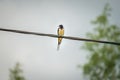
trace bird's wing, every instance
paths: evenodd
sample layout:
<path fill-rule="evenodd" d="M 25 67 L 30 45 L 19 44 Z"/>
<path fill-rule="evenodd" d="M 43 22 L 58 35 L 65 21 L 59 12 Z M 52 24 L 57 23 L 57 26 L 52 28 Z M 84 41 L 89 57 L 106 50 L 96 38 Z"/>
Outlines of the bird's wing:
<path fill-rule="evenodd" d="M 59 27 L 57 31 L 58 37 L 59 35 Z"/>

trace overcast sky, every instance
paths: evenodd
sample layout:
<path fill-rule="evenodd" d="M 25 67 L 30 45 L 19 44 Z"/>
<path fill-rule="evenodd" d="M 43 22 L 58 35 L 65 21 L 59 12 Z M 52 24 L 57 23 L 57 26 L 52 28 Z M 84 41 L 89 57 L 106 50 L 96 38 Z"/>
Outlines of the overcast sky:
<path fill-rule="evenodd" d="M 24 75 L 26 79 L 27 80 L 86 80 L 82 75 L 82 69 L 78 69 L 77 66 L 78 64 L 83 65 L 87 60 L 86 55 L 90 53 L 80 48 L 83 44 L 83 42 L 79 41 L 75 41 L 63 39 L 61 46 L 59 51 L 57 51 L 57 40 L 56 38 L 28 35 L 13 33 L 0 31 L 0 80 L 8 80 L 9 76 L 9 69 L 14 67 L 15 64 L 18 60 L 22 65 L 22 67 L 21 67 L 24 71 Z M 91 25 L 90 21 L 95 19 L 95 17 L 99 15 L 101 12 L 104 6 L 107 2 L 109 2 L 112 8 L 112 16 L 110 17 L 111 23 L 117 24 L 118 26 L 120 25 L 119 21 L 120 17 L 120 0 L 0 0 L 0 28 L 5 28 L 21 30 L 31 31 L 43 33 L 48 33 L 57 34 L 57 29 L 59 24 L 63 24 L 63 25 L 65 29 L 65 35 L 70 36 L 82 37 L 85 38 L 86 31 L 87 32 L 91 32 L 93 28 L 93 25 Z"/>

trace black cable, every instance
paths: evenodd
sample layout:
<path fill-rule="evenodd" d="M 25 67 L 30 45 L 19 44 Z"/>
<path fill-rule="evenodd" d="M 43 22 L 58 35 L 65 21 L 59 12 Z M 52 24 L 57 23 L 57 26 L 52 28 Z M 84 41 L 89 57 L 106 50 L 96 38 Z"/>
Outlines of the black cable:
<path fill-rule="evenodd" d="M 0 28 L 0 31 L 5 31 L 17 33 L 26 34 L 36 35 L 40 36 L 44 36 L 53 37 L 57 38 L 60 37 L 60 36 L 53 34 L 48 34 L 42 33 L 32 32 L 19 30 L 8 29 Z M 119 45 L 120 45 L 120 43 L 116 42 L 102 41 L 89 39 L 81 38 L 77 37 L 65 36 L 61 36 L 63 38 L 71 40 L 75 40 L 82 41 L 95 42 L 108 44 Z"/>

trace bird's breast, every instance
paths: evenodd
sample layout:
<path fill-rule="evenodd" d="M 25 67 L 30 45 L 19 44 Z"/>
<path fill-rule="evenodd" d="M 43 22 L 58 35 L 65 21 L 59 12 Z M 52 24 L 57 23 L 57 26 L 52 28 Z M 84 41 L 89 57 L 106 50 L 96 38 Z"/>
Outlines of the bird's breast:
<path fill-rule="evenodd" d="M 64 34 L 64 29 L 59 29 L 59 36 L 63 36 Z"/>

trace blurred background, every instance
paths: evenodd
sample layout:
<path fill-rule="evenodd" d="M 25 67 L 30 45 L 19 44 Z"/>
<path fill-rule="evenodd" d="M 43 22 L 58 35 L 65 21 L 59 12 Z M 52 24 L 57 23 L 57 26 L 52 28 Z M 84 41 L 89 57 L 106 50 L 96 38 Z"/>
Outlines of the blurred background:
<path fill-rule="evenodd" d="M 87 42 L 69 40 L 63 39 L 62 43 L 58 52 L 57 49 L 57 39 L 55 38 L 38 36 L 13 33 L 0 31 L 0 80 L 57 80 L 120 80 L 120 63 L 119 65 L 120 57 L 120 46 L 106 44 L 90 43 Z M 53 34 L 57 34 L 58 25 L 63 24 L 65 31 L 65 36 L 71 36 L 85 38 L 101 40 L 105 40 L 109 41 L 120 42 L 120 31 L 119 27 L 120 23 L 119 21 L 120 15 L 120 9 L 119 0 L 90 0 L 92 1 L 86 0 L 0 0 L 0 28 L 14 29 L 19 30 L 30 31 L 44 33 Z M 19 76 L 19 78 L 15 78 L 15 76 Z M 22 69 L 23 73 L 20 73 Z"/>

